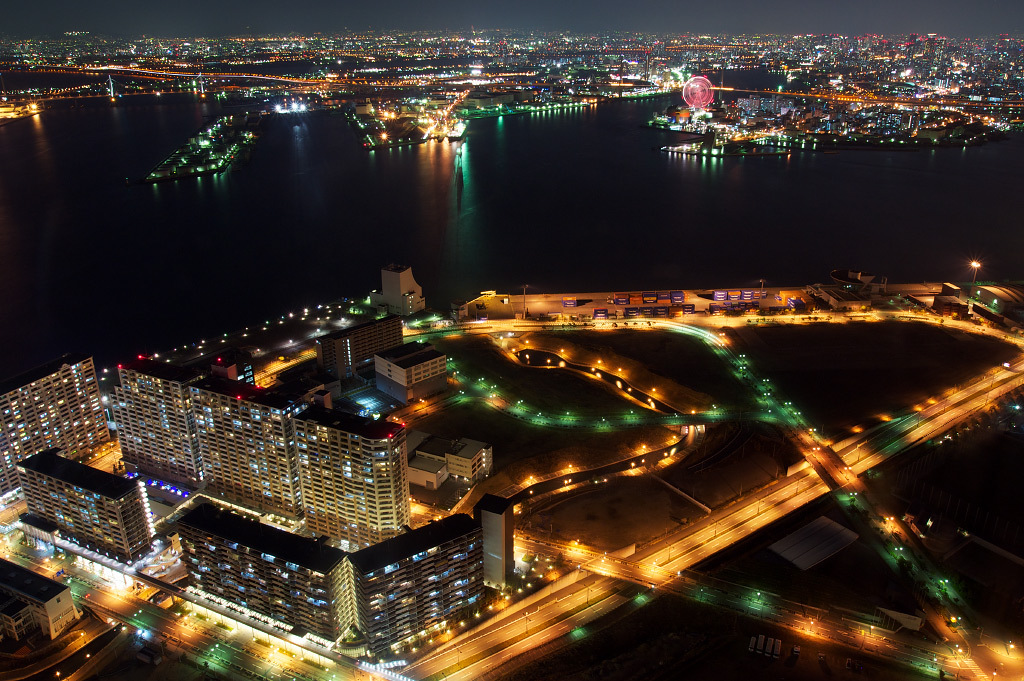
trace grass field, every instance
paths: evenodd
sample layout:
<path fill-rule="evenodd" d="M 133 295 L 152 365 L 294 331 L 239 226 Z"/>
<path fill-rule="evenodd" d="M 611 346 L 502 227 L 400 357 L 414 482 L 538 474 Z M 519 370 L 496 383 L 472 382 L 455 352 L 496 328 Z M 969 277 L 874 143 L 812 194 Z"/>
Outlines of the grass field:
<path fill-rule="evenodd" d="M 774 381 L 778 389 L 778 398 L 795 402 L 811 422 L 825 428 L 827 437 L 841 437 L 857 426 L 865 427 L 928 400 L 1015 356 L 1019 350 L 1009 343 L 941 326 L 910 322 L 851 322 L 842 324 L 783 325 L 766 327 L 742 327 L 728 331 L 738 352 L 744 352 L 751 358 L 753 371 Z"/>
<path fill-rule="evenodd" d="M 621 413 L 638 407 L 619 396 L 606 384 L 562 370 L 550 370 L 526 367 L 510 359 L 488 336 L 448 336 L 434 341 L 434 345 L 454 362 L 454 368 L 466 380 L 495 386 L 497 392 L 514 402 L 520 400 L 531 407 L 545 413 L 570 411 L 584 418 L 598 418 L 609 413 Z"/>

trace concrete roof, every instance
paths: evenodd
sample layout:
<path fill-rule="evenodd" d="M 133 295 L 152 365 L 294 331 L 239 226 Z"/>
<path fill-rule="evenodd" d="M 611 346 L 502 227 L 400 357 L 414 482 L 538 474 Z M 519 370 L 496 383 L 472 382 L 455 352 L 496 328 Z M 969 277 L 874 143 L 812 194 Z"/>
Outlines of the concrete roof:
<path fill-rule="evenodd" d="M 807 525 L 771 545 L 769 549 L 802 570 L 807 570 L 840 551 L 858 538 L 858 534 L 825 517 L 821 516 Z"/>

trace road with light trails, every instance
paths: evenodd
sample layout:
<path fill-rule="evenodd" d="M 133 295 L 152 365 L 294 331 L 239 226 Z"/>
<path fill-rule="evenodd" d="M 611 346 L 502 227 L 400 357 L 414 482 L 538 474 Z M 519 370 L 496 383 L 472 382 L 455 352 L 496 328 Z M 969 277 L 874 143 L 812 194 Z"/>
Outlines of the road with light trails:
<path fill-rule="evenodd" d="M 815 466 L 772 484 L 744 503 L 723 509 L 626 559 L 610 558 L 585 547 L 552 544 L 522 537 L 518 542 L 542 554 L 556 548 L 586 569 L 599 574 L 644 584 L 663 586 L 675 579 L 678 573 L 728 547 L 829 492 L 829 487 L 813 470 L 822 467 L 838 486 L 855 485 L 857 475 L 921 441 L 942 432 L 1007 392 L 1024 384 L 1024 359 L 1010 365 L 939 401 L 913 416 L 898 419 L 843 442 L 840 452 L 831 449 L 807 428 L 798 413 L 775 403 L 777 408 L 794 416 L 790 435 L 797 438 L 801 450 Z M 980 673 L 969 656 L 959 658 L 963 665 Z M 663 327 L 676 324 L 662 322 Z"/>
<path fill-rule="evenodd" d="M 475 679 L 476 675 L 500 664 L 511 657 L 547 643 L 570 631 L 614 610 L 631 599 L 636 592 L 635 586 L 625 591 L 622 582 L 602 577 L 589 576 L 540 600 L 525 606 L 511 605 L 515 610 L 506 615 L 501 614 L 431 651 L 429 656 L 402 669 L 402 675 L 422 679 L 443 671 L 448 679 Z"/>

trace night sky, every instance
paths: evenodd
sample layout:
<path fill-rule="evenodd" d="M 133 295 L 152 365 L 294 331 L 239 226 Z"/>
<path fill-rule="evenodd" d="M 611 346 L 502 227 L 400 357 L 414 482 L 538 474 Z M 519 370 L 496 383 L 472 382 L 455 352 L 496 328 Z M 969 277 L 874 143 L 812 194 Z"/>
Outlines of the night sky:
<path fill-rule="evenodd" d="M 543 30 L 610 31 L 619 29 L 668 33 L 722 32 L 743 33 L 838 33 L 848 35 L 871 33 L 936 33 L 954 36 L 1024 32 L 1024 0 L 792 0 L 707 0 L 691 2 L 656 0 L 436 0 L 395 0 L 379 2 L 344 0 L 250 0 L 180 0 L 149 3 L 136 0 L 48 0 L 44 2 L 8 2 L 0 15 L 0 32 L 10 36 L 54 34 L 70 30 L 85 30 L 105 34 L 192 35 L 261 34 L 283 32 L 330 32 L 371 27 L 404 29 L 525 28 Z"/>

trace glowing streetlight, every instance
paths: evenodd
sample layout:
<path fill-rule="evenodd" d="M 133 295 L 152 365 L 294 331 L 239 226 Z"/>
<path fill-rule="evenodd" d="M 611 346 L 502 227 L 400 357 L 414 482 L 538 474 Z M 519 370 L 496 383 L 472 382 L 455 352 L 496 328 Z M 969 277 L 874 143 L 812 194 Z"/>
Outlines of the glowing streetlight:
<path fill-rule="evenodd" d="M 972 284 L 976 283 L 977 273 L 981 265 L 980 261 L 973 260 L 968 264 L 973 268 L 974 272 L 972 280 Z"/>

